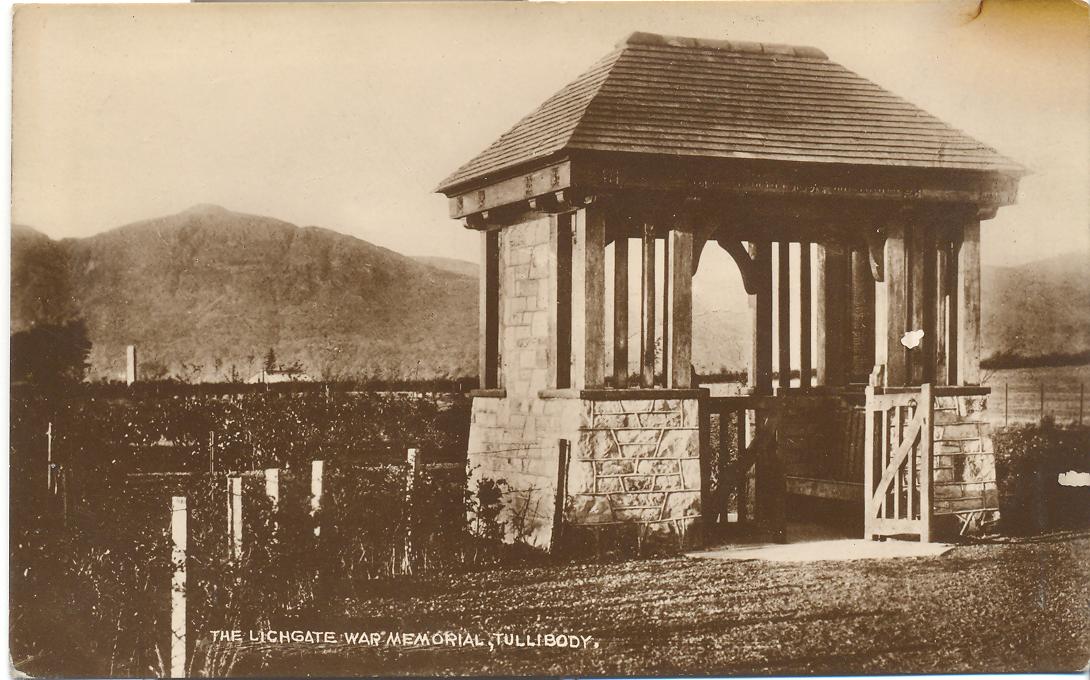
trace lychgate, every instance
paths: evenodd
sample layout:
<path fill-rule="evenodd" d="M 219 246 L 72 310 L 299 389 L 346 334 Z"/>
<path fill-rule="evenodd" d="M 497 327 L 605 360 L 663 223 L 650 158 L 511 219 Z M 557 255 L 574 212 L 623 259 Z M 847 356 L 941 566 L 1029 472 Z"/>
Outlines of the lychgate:
<path fill-rule="evenodd" d="M 485 478 L 505 481 L 507 526 L 518 537 L 545 548 L 558 536 L 628 536 L 640 541 L 665 536 L 685 547 L 726 521 L 757 522 L 774 536 L 782 538 L 788 498 L 817 496 L 853 506 L 867 537 L 908 534 L 927 540 L 938 530 L 966 531 L 995 516 L 996 491 L 989 436 L 979 415 L 988 390 L 980 386 L 980 224 L 1015 199 L 1022 167 L 810 48 L 636 33 L 441 183 L 453 216 L 481 233 L 480 388 L 474 393 L 469 448 L 472 485 Z M 748 296 L 753 345 L 746 393 L 714 398 L 697 384 L 692 366 L 692 278 L 706 249 L 719 247 L 735 260 Z"/>

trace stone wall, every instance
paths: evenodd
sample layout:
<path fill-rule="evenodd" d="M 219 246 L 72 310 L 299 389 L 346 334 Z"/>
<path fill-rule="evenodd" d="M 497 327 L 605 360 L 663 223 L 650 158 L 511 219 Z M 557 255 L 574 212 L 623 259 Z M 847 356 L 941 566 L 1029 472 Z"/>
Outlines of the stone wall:
<path fill-rule="evenodd" d="M 689 546 L 696 535 L 690 530 L 700 515 L 701 479 L 698 403 L 695 399 L 639 399 L 631 400 L 582 402 L 579 432 L 568 469 L 568 521 L 570 526 L 593 532 L 619 525 L 634 525 L 636 541 L 663 541 L 678 548 Z M 592 534 L 592 541 L 601 538 Z"/>
<path fill-rule="evenodd" d="M 967 397 L 935 397 L 933 472 L 934 485 L 933 504 L 938 529 L 944 533 L 957 532 L 961 526 L 949 514 L 986 508 L 998 509 L 998 501 L 994 449 L 992 443 L 990 425 L 985 421 L 986 396 Z M 998 519 L 998 510 L 990 510 L 981 515 L 973 516 L 968 529 L 979 530 L 982 523 Z"/>

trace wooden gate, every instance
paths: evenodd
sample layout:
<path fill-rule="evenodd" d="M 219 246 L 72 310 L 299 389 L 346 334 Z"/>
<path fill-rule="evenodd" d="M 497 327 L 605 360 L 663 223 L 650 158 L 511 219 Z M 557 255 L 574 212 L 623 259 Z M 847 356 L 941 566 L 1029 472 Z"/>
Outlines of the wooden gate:
<path fill-rule="evenodd" d="M 934 438 L 933 411 L 934 405 L 931 385 L 927 384 L 916 390 L 876 393 L 875 387 L 868 387 L 866 393 L 865 452 L 865 487 L 866 493 L 864 535 L 868 540 L 891 535 L 916 534 L 922 542 L 930 541 L 932 518 L 932 445 Z"/>

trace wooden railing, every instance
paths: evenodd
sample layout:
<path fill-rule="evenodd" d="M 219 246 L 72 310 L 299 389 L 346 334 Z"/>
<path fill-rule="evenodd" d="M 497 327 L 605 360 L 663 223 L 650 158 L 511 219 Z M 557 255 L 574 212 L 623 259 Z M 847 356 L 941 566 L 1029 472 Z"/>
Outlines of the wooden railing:
<path fill-rule="evenodd" d="M 865 482 L 866 500 L 864 534 L 866 539 L 901 534 L 917 534 L 922 542 L 930 541 L 932 528 L 932 467 L 934 432 L 934 397 L 931 385 L 926 384 L 917 389 L 878 393 L 872 386 L 866 389 L 865 424 Z"/>
<path fill-rule="evenodd" d="M 785 494 L 783 472 L 778 466 L 775 454 L 780 413 L 779 399 L 769 396 L 708 397 L 701 413 L 706 414 L 705 441 L 710 437 L 712 417 L 717 419 L 717 455 L 711 457 L 717 467 L 715 474 L 716 483 L 704 500 L 708 520 L 712 525 L 728 523 L 729 508 L 733 505 L 736 523 L 760 521 L 772 534 L 783 534 Z M 709 456 L 703 455 L 701 460 L 708 462 Z M 730 503 L 732 494 L 736 501 Z"/>

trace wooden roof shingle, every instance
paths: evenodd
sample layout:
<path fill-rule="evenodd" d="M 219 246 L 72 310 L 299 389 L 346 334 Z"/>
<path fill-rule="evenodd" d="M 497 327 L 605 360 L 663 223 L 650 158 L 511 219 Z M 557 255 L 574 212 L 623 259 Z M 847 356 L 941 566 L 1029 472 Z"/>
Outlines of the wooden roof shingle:
<path fill-rule="evenodd" d="M 1025 168 L 899 97 L 834 62 L 817 48 L 674 37 L 635 32 L 597 64 L 530 113 L 491 145 L 440 183 L 438 191 L 445 193 L 479 182 L 491 181 L 508 172 L 572 150 L 583 150 L 719 158 L 746 158 L 797 162 L 949 169 L 1022 175 Z"/>

